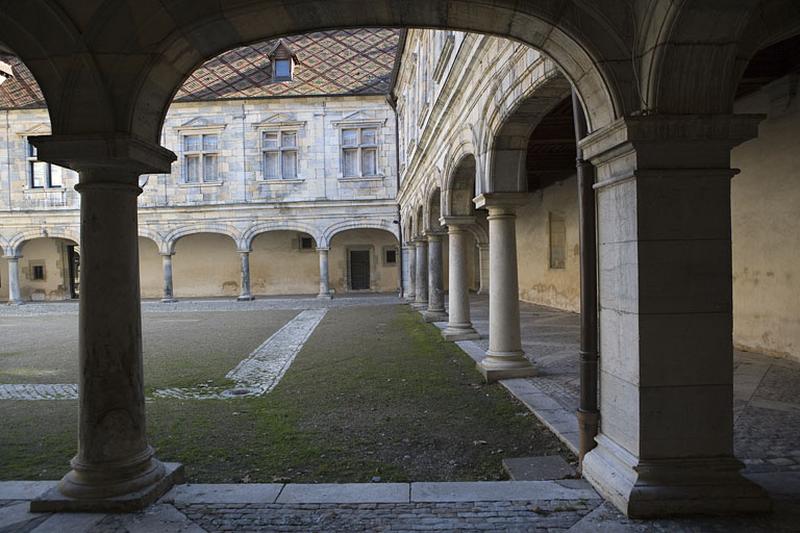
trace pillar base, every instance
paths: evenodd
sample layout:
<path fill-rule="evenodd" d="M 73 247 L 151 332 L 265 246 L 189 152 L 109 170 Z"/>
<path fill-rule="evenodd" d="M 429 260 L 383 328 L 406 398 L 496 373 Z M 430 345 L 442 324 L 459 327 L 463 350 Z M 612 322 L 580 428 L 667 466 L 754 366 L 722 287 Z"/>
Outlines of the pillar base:
<path fill-rule="evenodd" d="M 442 335 L 445 340 L 449 341 L 476 340 L 481 338 L 480 334 L 470 326 L 460 327 L 453 327 L 449 326 L 442 331 Z"/>
<path fill-rule="evenodd" d="M 255 300 L 255 297 L 251 295 L 247 295 L 245 296 L 241 296 L 237 297 L 237 301 L 243 302 L 246 301 L 251 301 Z"/>
<path fill-rule="evenodd" d="M 178 300 L 174 298 L 163 298 L 159 301 L 161 301 L 161 303 L 176 303 Z"/>
<path fill-rule="evenodd" d="M 411 307 L 418 310 L 423 310 L 427 309 L 429 303 L 425 302 L 420 302 L 422 303 L 416 302 L 418 303 L 413 303 L 412 302 Z"/>
<path fill-rule="evenodd" d="M 426 310 L 422 312 L 425 322 L 440 322 L 447 321 L 449 315 L 443 310 Z"/>
<path fill-rule="evenodd" d="M 143 509 L 153 503 L 162 496 L 176 484 L 181 484 L 185 482 L 183 465 L 179 463 L 163 463 L 165 474 L 157 481 L 132 493 L 106 498 L 74 498 L 66 496 L 56 486 L 30 502 L 30 512 L 76 512 L 109 513 L 131 512 Z"/>
<path fill-rule="evenodd" d="M 477 368 L 489 383 L 504 379 L 532 377 L 536 375 L 536 370 L 532 364 L 526 359 L 523 352 L 506 352 L 498 353 L 487 350 L 486 357 L 477 364 Z"/>
<path fill-rule="evenodd" d="M 319 299 L 329 299 L 327 300 L 333 299 L 333 295 L 330 293 L 321 293 L 317 295 L 318 300 Z"/>
<path fill-rule="evenodd" d="M 24 305 L 24 302 L 22 301 L 9 301 L 5 304 L 11 306 L 19 306 Z"/>
<path fill-rule="evenodd" d="M 582 467 L 583 475 L 603 497 L 609 500 L 630 518 L 650 518 L 679 515 L 702 514 L 724 514 L 765 512 L 771 510 L 771 502 L 764 489 L 741 475 L 742 463 L 733 457 L 685 458 L 646 460 L 639 459 L 606 437 L 601 434 L 597 439 L 597 447 L 585 456 Z"/>

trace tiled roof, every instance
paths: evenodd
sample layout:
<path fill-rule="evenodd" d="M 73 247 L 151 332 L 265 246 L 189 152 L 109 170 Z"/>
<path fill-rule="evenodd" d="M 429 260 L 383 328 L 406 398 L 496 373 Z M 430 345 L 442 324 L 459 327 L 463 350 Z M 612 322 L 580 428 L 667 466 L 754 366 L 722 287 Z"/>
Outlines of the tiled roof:
<path fill-rule="evenodd" d="M 284 42 L 297 57 L 299 63 L 295 67 L 293 81 L 273 82 L 271 65 L 268 56 L 279 40 L 266 41 L 228 51 L 208 61 L 189 76 L 176 95 L 175 101 L 184 101 L 295 96 L 388 94 L 392 80 L 393 69 L 397 60 L 402 30 L 375 28 L 326 31 L 282 38 Z M 11 64 L 16 77 L 0 85 L 0 108 L 21 108 L 44 107 L 44 100 L 41 91 L 27 68 L 12 56 L 0 56 L 0 60 Z"/>

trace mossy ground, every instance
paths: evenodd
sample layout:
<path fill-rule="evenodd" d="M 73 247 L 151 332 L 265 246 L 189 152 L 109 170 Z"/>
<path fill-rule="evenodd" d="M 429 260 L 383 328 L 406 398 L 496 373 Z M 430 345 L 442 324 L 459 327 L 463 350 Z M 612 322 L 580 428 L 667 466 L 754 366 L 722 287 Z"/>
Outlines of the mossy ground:
<path fill-rule="evenodd" d="M 264 397 L 223 400 L 185 401 L 162 399 L 148 401 L 148 432 L 161 460 L 183 462 L 192 482 L 367 482 L 377 475 L 382 481 L 503 479 L 502 457 L 557 454 L 574 459 L 564 446 L 499 385 L 484 385 L 472 361 L 453 344 L 443 341 L 436 328 L 421 321 L 419 315 L 404 306 L 374 306 L 331 309 L 304 347 L 277 388 Z M 145 357 L 148 387 L 186 385 L 218 379 L 295 313 L 291 312 L 259 311 L 242 320 L 203 319 L 203 337 L 224 339 L 226 348 L 188 350 L 197 322 L 173 322 L 170 327 L 145 329 L 145 337 L 157 345 L 172 345 L 173 357 Z M 5 402 L 0 402 L 0 479 L 54 479 L 63 475 L 76 448 L 77 402 Z M 169 343 L 156 340 L 163 335 L 173 338 Z"/>

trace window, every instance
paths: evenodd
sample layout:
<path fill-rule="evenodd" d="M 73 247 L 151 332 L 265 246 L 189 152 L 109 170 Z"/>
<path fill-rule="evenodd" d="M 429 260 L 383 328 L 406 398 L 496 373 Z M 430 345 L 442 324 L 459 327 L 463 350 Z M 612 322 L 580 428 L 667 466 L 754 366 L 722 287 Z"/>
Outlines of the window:
<path fill-rule="evenodd" d="M 297 131 L 264 131 L 262 135 L 263 169 L 263 174 L 265 179 L 296 179 L 298 176 L 297 172 L 298 158 Z"/>
<path fill-rule="evenodd" d="M 219 166 L 219 134 L 191 134 L 183 136 L 184 166 L 184 182 L 189 183 L 214 182 L 220 181 Z"/>
<path fill-rule="evenodd" d="M 31 279 L 35 281 L 45 281 L 45 266 L 43 262 L 39 262 L 35 263 L 31 262 L 30 266 L 31 272 Z"/>
<path fill-rule="evenodd" d="M 292 70 L 291 59 L 275 59 L 273 62 L 273 77 L 275 81 L 291 81 L 292 77 Z"/>
<path fill-rule="evenodd" d="M 31 188 L 61 188 L 63 185 L 63 169 L 58 166 L 38 160 L 38 153 L 36 147 L 28 141 L 27 146 L 27 156 L 29 171 L 29 183 Z"/>
<path fill-rule="evenodd" d="M 300 249 L 303 250 L 310 250 L 314 248 L 313 242 L 313 238 L 311 237 L 302 237 L 301 235 L 300 240 Z"/>
<path fill-rule="evenodd" d="M 566 226 L 564 217 L 550 212 L 549 219 L 550 240 L 549 253 L 549 265 L 550 269 L 565 269 L 566 255 Z"/>
<path fill-rule="evenodd" d="M 377 127 L 365 127 L 363 128 L 348 128 L 342 130 L 342 171 L 344 177 L 378 176 L 377 161 Z"/>
<path fill-rule="evenodd" d="M 384 265 L 397 265 L 397 249 L 394 247 L 385 247 L 384 250 Z"/>

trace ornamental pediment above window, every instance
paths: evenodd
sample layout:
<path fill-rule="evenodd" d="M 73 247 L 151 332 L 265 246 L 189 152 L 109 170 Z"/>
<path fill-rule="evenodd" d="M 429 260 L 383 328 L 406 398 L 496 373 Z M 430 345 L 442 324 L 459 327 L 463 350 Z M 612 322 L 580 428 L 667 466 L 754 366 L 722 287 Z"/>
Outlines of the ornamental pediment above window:
<path fill-rule="evenodd" d="M 180 125 L 177 129 L 180 131 L 186 131 L 196 130 L 220 132 L 225 129 L 226 125 L 225 123 L 219 120 L 213 120 L 203 117 L 196 117 Z"/>
<path fill-rule="evenodd" d="M 304 127 L 306 122 L 297 119 L 296 115 L 289 113 L 276 113 L 253 125 L 257 129 L 298 129 Z"/>
<path fill-rule="evenodd" d="M 340 120 L 333 122 L 334 127 L 340 128 L 361 127 L 383 127 L 386 122 L 386 118 L 377 118 L 363 111 L 358 111 L 344 117 Z"/>

